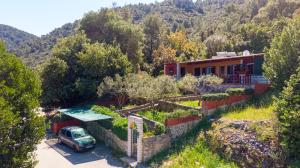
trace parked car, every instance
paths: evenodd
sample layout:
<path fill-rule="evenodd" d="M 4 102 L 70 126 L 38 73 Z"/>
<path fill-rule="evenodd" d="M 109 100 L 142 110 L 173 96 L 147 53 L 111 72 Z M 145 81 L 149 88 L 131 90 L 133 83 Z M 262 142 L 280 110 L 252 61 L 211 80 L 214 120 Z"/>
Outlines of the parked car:
<path fill-rule="evenodd" d="M 80 127 L 76 126 L 69 126 L 61 129 L 58 134 L 58 142 L 61 143 L 65 144 L 70 147 L 74 149 L 73 150 L 77 152 L 87 150 L 95 147 L 96 141 L 92 136 L 88 134 L 86 130 Z"/>

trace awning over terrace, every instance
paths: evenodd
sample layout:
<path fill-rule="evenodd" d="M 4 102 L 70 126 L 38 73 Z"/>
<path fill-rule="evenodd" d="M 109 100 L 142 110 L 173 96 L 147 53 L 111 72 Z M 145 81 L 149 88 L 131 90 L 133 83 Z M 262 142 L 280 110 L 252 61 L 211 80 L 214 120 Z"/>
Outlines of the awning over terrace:
<path fill-rule="evenodd" d="M 64 114 L 79 120 L 85 122 L 101 120 L 111 119 L 112 117 L 107 115 L 101 114 L 95 112 L 89 108 L 71 108 L 67 109 L 63 109 L 57 110 L 60 112 Z"/>

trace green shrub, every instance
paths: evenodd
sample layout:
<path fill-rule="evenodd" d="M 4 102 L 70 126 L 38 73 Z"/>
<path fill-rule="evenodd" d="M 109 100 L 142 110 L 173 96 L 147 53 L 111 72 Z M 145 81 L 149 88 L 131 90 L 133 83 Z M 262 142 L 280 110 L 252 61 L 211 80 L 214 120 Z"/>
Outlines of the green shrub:
<path fill-rule="evenodd" d="M 213 75 L 202 75 L 199 79 L 198 83 L 201 85 L 209 85 L 211 84 L 218 85 L 222 84 L 224 80 L 221 78 L 217 76 Z"/>
<path fill-rule="evenodd" d="M 95 112 L 110 116 L 114 119 L 111 121 L 101 121 L 100 123 L 103 127 L 107 129 L 111 129 L 113 133 L 117 135 L 121 140 L 127 140 L 128 121 L 128 119 L 121 116 L 117 113 L 108 108 L 100 106 L 95 106 L 92 108 Z M 107 122 L 111 122 L 111 124 L 109 123 Z"/>
<path fill-rule="evenodd" d="M 245 88 L 228 88 L 228 90 L 227 88 L 225 92 L 229 94 L 230 95 L 243 95 L 245 92 Z"/>
<path fill-rule="evenodd" d="M 277 112 L 278 118 L 280 125 L 280 132 L 282 139 L 282 143 L 284 147 L 289 153 L 290 157 L 293 158 L 300 159 L 300 154 L 299 156 L 300 148 L 300 112 L 300 68 L 298 72 L 298 73 L 294 75 L 292 75 L 287 85 L 282 92 L 276 102 L 276 107 L 275 111 Z"/>
<path fill-rule="evenodd" d="M 115 120 L 113 120 L 113 123 L 112 132 L 118 136 L 121 140 L 127 140 L 128 123 L 128 119 L 126 118 L 119 118 Z"/>
<path fill-rule="evenodd" d="M 226 88 L 226 93 L 228 93 L 230 95 L 250 95 L 254 94 L 254 89 L 250 88 L 228 88 L 227 90 Z"/>
<path fill-rule="evenodd" d="M 164 125 L 160 123 L 156 123 L 154 129 L 154 135 L 160 135 L 164 133 L 165 133 L 166 130 L 165 125 Z"/>
<path fill-rule="evenodd" d="M 211 93 L 209 94 L 204 94 L 200 97 L 202 97 L 202 100 L 207 101 L 221 100 L 224 99 L 230 95 L 227 93 Z"/>
<path fill-rule="evenodd" d="M 253 95 L 254 93 L 254 89 L 252 88 L 246 88 L 244 92 L 246 95 Z"/>
<path fill-rule="evenodd" d="M 143 111 L 136 113 L 140 116 L 142 116 L 146 118 L 157 122 L 164 123 L 168 113 L 166 112 L 158 111 L 154 109 L 150 109 L 152 110 Z"/>

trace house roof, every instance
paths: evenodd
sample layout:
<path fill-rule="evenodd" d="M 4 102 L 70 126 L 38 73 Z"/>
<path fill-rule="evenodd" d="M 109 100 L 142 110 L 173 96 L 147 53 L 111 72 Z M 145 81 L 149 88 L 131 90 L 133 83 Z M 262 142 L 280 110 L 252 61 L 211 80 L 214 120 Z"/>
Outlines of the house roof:
<path fill-rule="evenodd" d="M 219 61 L 232 60 L 244 58 L 251 58 L 260 56 L 261 58 L 264 54 L 262 53 L 258 53 L 260 54 L 254 54 L 246 56 L 236 56 L 224 57 L 220 57 L 216 56 L 212 59 L 197 60 L 193 61 L 188 61 L 180 62 L 180 64 L 188 64 L 201 63 L 205 63 Z M 169 64 L 174 64 L 172 63 L 166 63 Z"/>

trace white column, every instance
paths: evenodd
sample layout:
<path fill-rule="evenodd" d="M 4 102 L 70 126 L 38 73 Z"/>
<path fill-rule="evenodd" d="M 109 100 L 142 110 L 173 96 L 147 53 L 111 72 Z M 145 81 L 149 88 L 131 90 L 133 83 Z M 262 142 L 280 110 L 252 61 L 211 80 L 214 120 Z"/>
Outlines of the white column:
<path fill-rule="evenodd" d="M 131 157 L 132 155 L 132 150 L 131 152 L 132 146 L 132 138 L 131 131 L 132 133 L 130 126 L 132 122 L 130 117 L 128 117 L 128 131 L 127 146 L 127 156 Z"/>
<path fill-rule="evenodd" d="M 133 116 L 128 116 L 128 132 L 127 149 L 127 154 L 130 158 L 131 157 L 133 152 L 132 149 L 132 138 L 131 131 L 130 127 L 132 123 L 135 123 L 137 127 L 137 130 L 139 134 L 137 141 L 137 162 L 140 163 L 143 161 L 143 127 L 143 119 L 139 117 Z"/>
<path fill-rule="evenodd" d="M 137 131 L 138 129 L 139 135 L 137 141 L 137 162 L 140 163 L 142 162 L 143 158 L 143 141 L 142 143 L 143 135 L 143 122 L 142 117 L 140 121 L 139 119 L 136 123 L 137 125 Z"/>
<path fill-rule="evenodd" d="M 176 73 L 177 71 L 176 75 L 176 79 L 179 80 L 181 76 L 180 69 L 180 63 L 177 63 L 176 66 Z"/>

